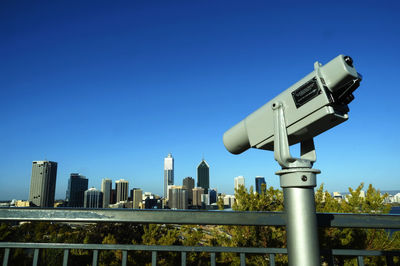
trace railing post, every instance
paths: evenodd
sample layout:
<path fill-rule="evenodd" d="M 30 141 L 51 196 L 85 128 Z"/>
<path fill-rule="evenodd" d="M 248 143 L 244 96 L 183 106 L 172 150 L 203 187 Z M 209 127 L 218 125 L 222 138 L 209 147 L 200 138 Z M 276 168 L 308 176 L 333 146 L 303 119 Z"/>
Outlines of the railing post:
<path fill-rule="evenodd" d="M 358 256 L 357 258 L 358 266 L 364 266 L 364 261 L 363 256 Z"/>
<path fill-rule="evenodd" d="M 92 266 L 97 266 L 98 258 L 98 250 L 93 250 L 93 253 Z"/>
<path fill-rule="evenodd" d="M 213 253 L 210 253 L 211 266 L 215 266 L 216 264 L 216 256 L 215 252 L 211 252 Z"/>
<path fill-rule="evenodd" d="M 246 265 L 245 254 L 246 253 L 240 253 L 240 264 L 241 266 L 245 266 Z"/>
<path fill-rule="evenodd" d="M 275 254 L 274 253 L 270 253 L 269 256 L 269 261 L 270 259 L 269 265 L 271 266 L 275 266 Z"/>
<path fill-rule="evenodd" d="M 126 266 L 127 264 L 127 250 L 123 250 L 122 253 L 122 266 Z"/>
<path fill-rule="evenodd" d="M 68 264 L 68 262 L 69 250 L 67 249 L 64 250 L 63 262 L 63 266 L 67 266 Z"/>
<path fill-rule="evenodd" d="M 152 251 L 152 266 L 156 266 L 157 264 L 157 251 Z"/>
<path fill-rule="evenodd" d="M 182 250 L 181 255 L 181 266 L 186 266 L 186 252 L 183 252 Z"/>
<path fill-rule="evenodd" d="M 35 249 L 34 252 L 34 256 L 32 265 L 35 266 L 37 266 L 39 254 L 39 249 Z"/>
<path fill-rule="evenodd" d="M 11 248 L 5 248 L 3 260 L 3 266 L 7 266 L 9 257 L 10 249 Z"/>

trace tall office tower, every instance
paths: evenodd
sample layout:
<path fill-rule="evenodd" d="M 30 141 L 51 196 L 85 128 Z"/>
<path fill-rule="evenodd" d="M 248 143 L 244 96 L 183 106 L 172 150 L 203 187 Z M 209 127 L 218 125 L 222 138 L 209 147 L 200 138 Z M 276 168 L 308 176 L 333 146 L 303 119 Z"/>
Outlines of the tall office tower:
<path fill-rule="evenodd" d="M 88 179 L 84 176 L 77 173 L 71 173 L 70 176 L 68 184 L 68 188 L 66 194 L 66 199 L 68 208 L 69 207 L 83 207 L 84 205 L 84 193 L 88 188 Z"/>
<path fill-rule="evenodd" d="M 116 194 L 116 189 L 111 189 L 110 198 L 110 204 L 116 204 L 117 200 L 116 202 L 116 198 L 117 192 Z"/>
<path fill-rule="evenodd" d="M 186 189 L 185 189 L 181 186 L 171 186 L 169 190 L 169 197 L 168 204 L 169 208 L 174 209 L 188 209 L 188 193 Z"/>
<path fill-rule="evenodd" d="M 261 176 L 256 176 L 255 178 L 255 182 L 256 192 L 260 194 L 262 193 L 262 184 L 265 184 L 264 193 L 266 189 L 266 185 L 265 178 Z"/>
<path fill-rule="evenodd" d="M 54 207 L 54 200 L 56 183 L 57 169 L 57 162 L 47 161 L 33 161 L 32 166 L 32 174 L 31 179 L 29 201 L 35 205 L 41 207 Z"/>
<path fill-rule="evenodd" d="M 209 192 L 209 204 L 212 204 L 217 202 L 217 190 L 215 189 L 210 189 Z"/>
<path fill-rule="evenodd" d="M 183 179 L 183 183 L 182 187 L 188 191 L 188 204 L 191 205 L 192 205 L 193 200 L 193 196 L 194 180 L 192 177 L 187 177 Z"/>
<path fill-rule="evenodd" d="M 103 178 L 105 179 L 102 179 L 101 187 L 101 191 L 103 194 L 103 208 L 108 208 L 110 203 L 111 198 L 112 180 L 107 178 Z"/>
<path fill-rule="evenodd" d="M 200 163 L 197 168 L 197 187 L 200 187 L 204 189 L 204 193 L 206 194 L 208 193 L 209 185 L 209 168 L 210 168 L 207 162 L 203 159 Z"/>
<path fill-rule="evenodd" d="M 129 182 L 126 180 L 122 179 L 115 181 L 116 187 L 116 202 L 118 203 L 122 201 L 126 201 L 128 200 L 129 186 Z"/>
<path fill-rule="evenodd" d="M 171 153 L 170 152 L 166 158 L 164 158 L 164 198 L 168 198 L 168 186 L 174 184 L 174 160 Z"/>
<path fill-rule="evenodd" d="M 90 188 L 84 192 L 84 207 L 87 208 L 102 208 L 103 198 L 103 193 L 94 188 Z"/>
<path fill-rule="evenodd" d="M 202 206 L 201 201 L 201 195 L 204 194 L 204 189 L 200 187 L 197 187 L 192 190 L 193 192 L 193 203 L 192 205 L 196 207 L 200 207 Z"/>
<path fill-rule="evenodd" d="M 142 190 L 138 188 L 134 188 L 133 191 L 132 195 L 133 207 L 134 209 L 138 209 L 139 208 L 141 204 L 139 203 L 142 203 L 142 198 L 143 192 Z"/>
<path fill-rule="evenodd" d="M 234 186 L 235 190 L 239 189 L 240 184 L 241 185 L 245 186 L 245 178 L 243 176 L 239 176 L 235 178 L 234 181 Z"/>
<path fill-rule="evenodd" d="M 202 194 L 201 197 L 201 208 L 204 209 L 206 208 L 206 206 L 210 205 L 210 201 L 209 194 Z"/>

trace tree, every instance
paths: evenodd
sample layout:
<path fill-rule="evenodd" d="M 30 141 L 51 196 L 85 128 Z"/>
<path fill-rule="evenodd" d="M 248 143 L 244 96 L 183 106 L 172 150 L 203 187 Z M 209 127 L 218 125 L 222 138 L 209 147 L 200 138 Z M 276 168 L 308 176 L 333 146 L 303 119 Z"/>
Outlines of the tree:
<path fill-rule="evenodd" d="M 215 238 L 214 245 L 237 247 L 286 247 L 285 229 L 281 227 L 269 226 L 217 226 L 214 233 Z M 249 192 L 243 185 L 234 191 L 236 200 L 233 206 L 233 210 L 238 211 L 283 211 L 283 196 L 282 191 L 271 187 L 266 191 L 264 183 L 260 194 L 253 191 L 253 187 L 250 187 Z M 237 254 L 227 253 L 221 253 L 218 259 L 218 263 L 227 264 L 240 264 L 240 260 Z M 269 259 L 267 255 L 261 256 L 246 257 L 246 263 L 250 265 L 268 265 Z M 277 265 L 288 262 L 284 257 L 279 257 L 276 261 Z"/>
<path fill-rule="evenodd" d="M 99 260 L 99 264 L 102 265 L 108 265 L 112 266 L 121 265 L 122 253 L 121 251 L 117 250 L 105 250 L 101 252 L 100 253 Z M 117 244 L 117 242 L 113 234 L 109 234 L 103 238 L 102 244 Z"/>
<path fill-rule="evenodd" d="M 322 249 L 355 249 L 378 250 L 387 250 L 400 249 L 400 232 L 396 232 L 392 234 L 382 229 L 366 229 L 344 228 L 320 228 L 319 231 L 320 244 Z M 349 196 L 344 200 L 339 201 L 333 198 L 329 192 L 325 191 L 322 184 L 318 189 L 315 195 L 317 212 L 355 213 L 376 214 L 385 214 L 389 213 L 391 207 L 389 204 L 385 204 L 385 200 L 388 196 L 388 194 L 381 195 L 380 191 L 375 189 L 370 183 L 364 198 L 360 195 L 364 185 L 362 182 L 356 189 L 349 188 Z M 371 264 L 378 265 L 385 264 L 385 258 L 377 257 L 367 258 L 365 260 L 366 264 Z M 353 260 L 343 257 L 336 257 L 335 260 L 340 265 L 352 265 Z"/>

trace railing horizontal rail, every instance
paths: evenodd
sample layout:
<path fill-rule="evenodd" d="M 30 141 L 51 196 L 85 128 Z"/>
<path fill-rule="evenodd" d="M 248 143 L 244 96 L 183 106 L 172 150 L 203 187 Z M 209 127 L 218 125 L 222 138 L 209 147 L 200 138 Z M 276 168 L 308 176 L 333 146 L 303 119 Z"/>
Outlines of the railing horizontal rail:
<path fill-rule="evenodd" d="M 165 252 L 169 251 L 174 252 L 213 252 L 219 253 L 222 252 L 241 253 L 268 254 L 272 253 L 277 254 L 287 254 L 287 248 L 263 248 L 241 247 L 228 247 L 196 246 L 172 246 L 150 245 L 139 245 L 117 244 L 82 244 L 60 243 L 30 243 L 8 242 L 0 242 L 0 248 L 14 248 L 37 249 L 71 249 L 94 250 L 115 250 L 138 251 L 154 251 Z"/>
<path fill-rule="evenodd" d="M 110 250 L 133 251 L 147 251 L 170 252 L 197 252 L 218 253 L 225 252 L 230 253 L 263 254 L 287 254 L 287 248 L 264 248 L 242 247 L 223 247 L 201 246 L 176 246 L 144 245 L 113 244 L 82 244 L 60 243 L 31 243 L 9 242 L 0 242 L 0 249 L 11 248 L 36 249 L 66 249 L 89 250 Z M 394 256 L 400 256 L 400 250 L 389 251 L 371 250 L 341 249 L 334 249 L 330 250 L 321 250 L 321 255 L 326 255 L 328 254 L 336 256 L 385 256 L 389 255 Z"/>
<path fill-rule="evenodd" d="M 168 224 L 187 224 L 210 225 L 235 225 L 282 226 L 286 226 L 286 215 L 282 212 L 250 212 L 228 211 L 208 211 L 186 210 L 143 210 L 121 209 L 89 209 L 67 208 L 0 208 L 0 221 L 39 221 L 62 222 L 84 222 L 88 223 L 103 222 L 120 222 L 143 223 Z M 400 215 L 359 214 L 317 213 L 318 225 L 322 227 L 341 227 L 364 228 L 400 229 Z"/>

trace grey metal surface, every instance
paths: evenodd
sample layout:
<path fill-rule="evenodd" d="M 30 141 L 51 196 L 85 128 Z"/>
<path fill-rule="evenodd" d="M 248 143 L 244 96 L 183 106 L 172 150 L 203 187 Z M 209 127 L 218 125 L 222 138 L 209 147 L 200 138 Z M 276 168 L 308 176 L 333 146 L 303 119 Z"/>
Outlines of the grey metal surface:
<path fill-rule="evenodd" d="M 218 211 L 202 211 L 188 210 L 184 211 L 174 210 L 143 210 L 121 209 L 82 209 L 54 208 L 50 209 L 34 208 L 0 208 L 0 220 L 7 221 L 42 221 L 65 222 L 122 222 L 145 223 L 178 224 L 204 224 L 227 225 L 285 225 L 283 213 L 273 212 L 265 212 L 261 213 L 255 212 L 240 212 Z"/>
<path fill-rule="evenodd" d="M 213 252 L 210 254 L 211 266 L 215 266 L 216 264 L 216 256 L 215 252 Z"/>
<path fill-rule="evenodd" d="M 93 255 L 92 266 L 97 266 L 98 258 L 98 250 L 96 249 L 94 250 L 93 251 Z"/>
<path fill-rule="evenodd" d="M 285 214 L 281 212 L 248 212 L 226 211 L 195 211 L 187 210 L 183 211 L 173 210 L 142 210 L 120 209 L 98 209 L 38 208 L 14 208 L 0 207 L 0 221 L 40 221 L 63 222 L 121 222 L 167 224 L 196 224 L 219 225 L 255 225 L 268 226 L 272 225 L 281 226 L 286 226 Z M 317 213 L 318 226 L 325 227 L 343 227 L 366 228 L 389 229 L 400 229 L 400 215 L 343 214 L 331 213 Z"/>
<path fill-rule="evenodd" d="M 5 248 L 3 260 L 3 266 L 7 266 L 8 262 L 8 260 L 10 252 L 10 248 Z"/>
<path fill-rule="evenodd" d="M 186 252 L 181 252 L 181 266 L 186 266 Z"/>
<path fill-rule="evenodd" d="M 156 266 L 157 264 L 157 251 L 152 251 L 152 266 Z"/>
<path fill-rule="evenodd" d="M 287 241 L 289 260 L 289 265 L 301 265 L 316 266 L 320 265 L 320 258 L 317 227 L 317 221 L 315 211 L 314 191 L 312 187 L 308 188 L 290 187 L 283 189 L 284 193 L 284 203 L 287 214 L 287 224 L 286 228 L 287 234 Z"/>
<path fill-rule="evenodd" d="M 354 214 L 332 213 L 317 213 L 318 226 L 323 227 L 356 228 L 365 228 L 388 229 L 400 229 L 400 215 L 382 214 L 378 214 L 374 215 L 370 214 Z"/>
<path fill-rule="evenodd" d="M 364 266 L 364 260 L 362 256 L 358 256 L 357 258 L 358 266 Z"/>
<path fill-rule="evenodd" d="M 274 132 L 272 108 L 273 103 L 279 101 L 285 104 L 286 121 L 289 138 L 289 144 L 292 145 L 318 135 L 343 122 L 348 119 L 348 108 L 346 103 L 338 98 L 334 95 L 337 90 L 345 88 L 347 97 L 351 95 L 350 88 L 350 84 L 356 85 L 353 89 L 357 88 L 361 77 L 354 68 L 346 64 L 343 54 L 335 58 L 322 67 L 317 61 L 314 65 L 314 71 L 310 73 L 248 116 L 230 129 L 226 131 L 223 137 L 223 141 L 225 146 L 230 153 L 238 154 L 243 152 L 251 147 L 260 149 L 273 150 L 274 138 Z M 308 99 L 299 106 L 296 99 L 296 95 L 302 98 L 311 93 L 315 96 Z M 308 84 L 314 84 L 316 90 L 303 90 L 307 87 L 311 88 Z M 325 84 L 322 84 L 322 78 Z"/>
<path fill-rule="evenodd" d="M 123 251 L 122 252 L 123 255 L 122 260 L 122 266 L 126 266 L 127 264 L 127 251 L 125 250 Z"/>
<path fill-rule="evenodd" d="M 268 254 L 274 253 L 275 254 L 287 254 L 287 250 L 284 248 L 263 248 L 241 247 L 227 247 L 195 246 L 164 246 L 142 245 L 113 244 L 80 244 L 58 243 L 28 243 L 6 242 L 0 242 L 0 248 L 21 248 L 32 249 L 36 248 L 41 249 L 72 249 L 93 250 L 98 252 L 98 250 L 110 250 L 143 251 L 164 252 L 168 251 L 185 252 L 199 252 L 218 253 L 222 252 L 241 253 Z"/>
<path fill-rule="evenodd" d="M 269 253 L 269 257 L 270 261 L 269 260 L 270 266 L 275 266 L 275 254 L 271 253 L 270 255 Z"/>
<path fill-rule="evenodd" d="M 262 248 L 240 247 L 222 247 L 200 246 L 163 246 L 141 245 L 119 244 L 82 244 L 60 243 L 32 243 L 10 242 L 0 242 L 0 249 L 11 249 L 15 248 L 32 249 L 71 249 L 92 250 L 96 251 L 101 250 L 141 251 L 180 252 L 198 252 L 219 253 L 224 252 L 254 254 L 287 254 L 287 249 L 283 248 Z M 400 250 L 383 251 L 379 250 L 367 250 L 345 249 L 333 249 L 331 250 L 321 250 L 321 255 L 329 254 L 335 256 L 400 256 Z"/>
<path fill-rule="evenodd" d="M 40 250 L 36 248 L 34 251 L 34 254 L 33 261 L 32 265 L 35 266 L 38 264 L 39 251 Z"/>
<path fill-rule="evenodd" d="M 216 253 L 224 252 L 239 253 L 241 264 L 245 263 L 245 254 L 269 254 L 270 261 L 270 265 L 275 265 L 275 254 L 287 254 L 287 250 L 280 248 L 250 248 L 218 247 L 202 247 L 180 246 L 158 246 L 136 245 L 125 245 L 103 244 L 76 244 L 42 243 L 27 243 L 5 242 L 0 242 L 0 249 L 5 249 L 3 262 L 3 266 L 7 265 L 10 249 L 14 248 L 35 249 L 35 253 L 39 255 L 39 249 L 64 249 L 64 266 L 67 262 L 68 258 L 67 254 L 69 249 L 93 250 L 93 265 L 97 265 L 98 261 L 98 254 L 99 250 L 121 250 L 123 254 L 123 263 L 126 259 L 127 251 L 137 251 L 139 250 L 152 252 L 152 265 L 157 265 L 157 251 L 181 252 L 182 261 L 182 265 L 185 265 L 186 256 L 186 252 L 206 252 L 210 253 L 211 265 L 215 265 Z M 363 256 L 384 256 L 393 258 L 393 256 L 400 256 L 400 250 L 390 251 L 364 250 L 339 250 L 322 250 L 320 255 L 337 256 L 352 256 L 357 258 L 359 263 L 363 261 Z"/>
<path fill-rule="evenodd" d="M 63 266 L 67 266 L 68 264 L 68 262 L 69 250 L 67 249 L 64 250 L 63 262 Z"/>
<path fill-rule="evenodd" d="M 240 253 L 240 264 L 241 266 L 245 266 L 246 264 L 245 253 L 241 252 L 243 253 Z"/>

